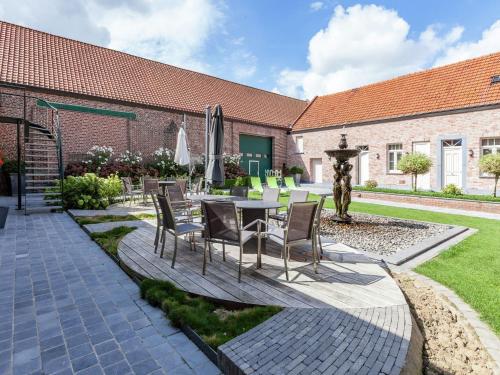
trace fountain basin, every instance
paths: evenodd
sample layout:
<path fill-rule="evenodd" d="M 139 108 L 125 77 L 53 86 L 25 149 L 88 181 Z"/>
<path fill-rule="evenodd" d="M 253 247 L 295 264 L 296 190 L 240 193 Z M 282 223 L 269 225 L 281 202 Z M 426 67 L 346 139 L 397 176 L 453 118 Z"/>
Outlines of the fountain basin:
<path fill-rule="evenodd" d="M 360 153 L 360 150 L 356 149 L 333 149 L 331 150 L 326 150 L 325 153 L 331 158 L 333 157 L 339 161 L 346 161 L 356 156 Z"/>

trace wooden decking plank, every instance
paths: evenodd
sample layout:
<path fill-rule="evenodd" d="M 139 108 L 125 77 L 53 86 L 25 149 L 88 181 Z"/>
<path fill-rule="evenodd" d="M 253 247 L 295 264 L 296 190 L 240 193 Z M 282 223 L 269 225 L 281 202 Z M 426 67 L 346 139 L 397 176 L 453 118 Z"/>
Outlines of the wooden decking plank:
<path fill-rule="evenodd" d="M 214 251 L 212 253 L 213 262 L 207 262 L 207 266 L 205 278 L 213 281 L 218 285 L 231 286 L 231 290 L 225 289 L 230 293 L 237 296 L 242 302 L 266 305 L 284 305 L 289 306 L 285 299 L 281 300 L 269 293 L 264 292 L 253 284 L 251 286 L 243 272 L 242 277 L 242 282 L 238 284 L 237 275 L 238 277 L 237 264 L 231 259 L 226 262 L 222 261 L 222 256 Z M 202 252 L 191 252 L 186 245 L 186 249 L 179 249 L 187 251 L 178 251 L 177 259 L 176 263 L 179 262 L 197 267 L 203 260 Z M 245 294 L 237 291 L 242 290 Z M 151 240 L 148 236 L 146 240 Z M 256 281 L 252 279 L 249 281 Z"/>
<path fill-rule="evenodd" d="M 159 255 L 152 254 L 146 250 L 143 249 L 142 257 L 154 267 L 159 268 L 158 264 L 163 265 L 165 269 L 168 269 L 169 275 L 175 280 L 183 280 L 184 283 L 187 283 L 193 287 L 193 291 L 199 287 L 206 292 L 199 293 L 214 298 L 225 299 L 238 302 L 239 300 L 218 286 L 211 283 L 202 277 L 201 272 L 197 273 L 192 272 L 181 264 L 177 265 L 177 268 L 171 269 L 171 263 L 159 257 Z M 148 245 L 139 239 L 135 241 L 136 234 L 133 233 L 141 230 L 139 229 L 127 235 L 130 246 L 131 245 L 141 248 Z M 182 281 L 178 283 L 182 285 Z"/>

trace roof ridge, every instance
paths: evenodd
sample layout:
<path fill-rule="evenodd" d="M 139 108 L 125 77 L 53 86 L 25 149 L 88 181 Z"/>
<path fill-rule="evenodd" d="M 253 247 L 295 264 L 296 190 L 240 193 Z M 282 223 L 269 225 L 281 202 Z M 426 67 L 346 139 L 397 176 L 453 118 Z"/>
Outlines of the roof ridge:
<path fill-rule="evenodd" d="M 451 63 L 440 66 L 434 67 L 429 68 L 418 71 L 407 73 L 402 75 L 387 79 L 348 89 L 331 93 L 329 94 L 321 95 L 321 97 L 328 97 L 340 94 L 344 94 L 350 92 L 359 90 L 389 82 L 394 81 L 412 76 L 419 75 L 433 71 L 436 71 L 448 68 L 451 66 L 465 64 L 471 62 L 475 60 L 486 59 L 492 56 L 496 55 L 500 55 L 500 49 L 499 51 L 475 57 L 472 58 Z"/>
<path fill-rule="evenodd" d="M 33 31 L 39 33 L 73 42 L 80 44 L 102 49 L 115 53 L 122 54 L 146 61 L 171 67 L 175 69 L 202 75 L 214 79 L 224 81 L 229 83 L 256 90 L 273 95 L 279 96 L 297 101 L 306 103 L 306 101 L 301 99 L 263 89 L 238 82 L 233 81 L 205 73 L 185 68 L 159 61 L 150 59 L 122 51 L 75 39 L 60 35 L 54 34 L 41 30 L 16 24 L 6 21 L 0 20 L 0 23 L 8 24 L 15 27 Z"/>

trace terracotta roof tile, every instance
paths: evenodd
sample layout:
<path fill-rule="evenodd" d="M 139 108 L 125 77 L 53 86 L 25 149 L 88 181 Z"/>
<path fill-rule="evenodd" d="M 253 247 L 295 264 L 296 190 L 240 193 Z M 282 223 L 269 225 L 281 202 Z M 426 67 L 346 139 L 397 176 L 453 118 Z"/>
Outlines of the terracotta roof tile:
<path fill-rule="evenodd" d="M 0 82 L 4 82 L 122 101 L 203 114 L 206 105 L 222 104 L 226 117 L 271 126 L 288 127 L 300 114 L 308 103 L 304 101 L 280 95 L 195 72 L 116 51 L 61 37 L 0 21 Z"/>
<path fill-rule="evenodd" d="M 444 111 L 500 103 L 500 84 L 491 84 L 491 76 L 500 75 L 500 52 L 489 55 L 411 74 L 342 92 L 317 97 L 298 118 L 293 125 L 293 130 L 300 130 L 374 121 L 434 112 Z"/>

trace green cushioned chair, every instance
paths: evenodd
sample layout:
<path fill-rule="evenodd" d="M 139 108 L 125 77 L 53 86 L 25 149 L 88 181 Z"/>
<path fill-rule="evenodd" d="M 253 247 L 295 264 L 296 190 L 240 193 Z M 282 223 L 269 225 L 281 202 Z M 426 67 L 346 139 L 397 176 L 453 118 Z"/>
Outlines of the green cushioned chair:
<path fill-rule="evenodd" d="M 269 188 L 272 188 L 279 189 L 278 182 L 277 183 L 277 178 L 274 176 L 268 176 L 267 179 L 267 184 Z"/>
<path fill-rule="evenodd" d="M 250 179 L 252 189 L 257 191 L 260 193 L 264 192 L 263 191 L 262 183 L 261 182 L 260 177 L 256 176 L 251 176 Z"/>
<path fill-rule="evenodd" d="M 291 190 L 297 188 L 295 184 L 293 177 L 288 176 L 290 177 L 284 177 L 284 181 L 287 188 Z"/>

